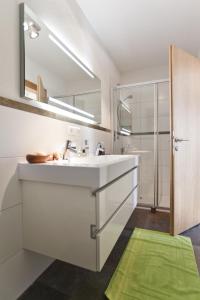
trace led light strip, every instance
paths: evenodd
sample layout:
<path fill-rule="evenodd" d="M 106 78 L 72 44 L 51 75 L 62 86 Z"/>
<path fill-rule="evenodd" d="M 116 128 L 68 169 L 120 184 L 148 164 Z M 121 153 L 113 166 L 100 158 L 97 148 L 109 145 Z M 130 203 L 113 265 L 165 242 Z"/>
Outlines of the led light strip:
<path fill-rule="evenodd" d="M 44 103 L 38 101 L 32 100 L 31 103 L 33 106 L 41 108 L 54 113 L 65 116 L 65 117 L 76 120 L 86 123 L 96 125 L 97 123 L 97 122 L 86 117 L 82 116 L 79 115 L 68 111 L 57 107 L 53 105 Z"/>
<path fill-rule="evenodd" d="M 71 105 L 65 103 L 59 100 L 52 97 L 49 97 L 49 101 L 61 106 L 65 107 L 71 110 L 73 110 L 86 116 L 92 118 L 96 117 L 95 116 L 83 110 L 77 108 Z"/>
<path fill-rule="evenodd" d="M 131 131 L 124 128 L 122 128 L 122 131 L 124 131 L 131 134 Z"/>
<path fill-rule="evenodd" d="M 51 34 L 49 34 L 49 36 L 50 40 L 56 44 L 63 52 L 67 55 L 78 65 L 92 78 L 96 78 L 95 77 L 92 72 L 91 73 L 85 65 L 84 67 L 84 64 L 77 58 L 76 57 L 70 50 L 69 51 L 65 45 L 64 45 L 56 38 Z"/>
<path fill-rule="evenodd" d="M 125 131 L 121 130 L 120 133 L 124 135 L 130 136 L 130 133 L 129 133 Z"/>

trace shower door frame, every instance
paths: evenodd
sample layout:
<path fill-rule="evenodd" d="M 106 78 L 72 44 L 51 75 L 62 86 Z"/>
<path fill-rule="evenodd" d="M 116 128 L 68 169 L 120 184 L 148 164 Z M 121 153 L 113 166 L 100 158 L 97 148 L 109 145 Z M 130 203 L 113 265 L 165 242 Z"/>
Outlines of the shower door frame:
<path fill-rule="evenodd" d="M 158 136 L 161 134 L 170 134 L 170 129 L 169 131 L 165 131 L 159 132 L 158 127 L 158 85 L 162 83 L 170 83 L 170 79 L 159 79 L 161 80 L 157 80 L 142 82 L 129 84 L 121 85 L 117 85 L 117 86 L 113 88 L 113 96 L 115 90 L 119 90 L 124 88 L 128 88 L 141 87 L 151 85 L 154 87 L 154 132 L 146 132 L 144 133 L 148 135 L 154 135 L 154 201 L 153 205 L 141 203 L 138 203 L 137 207 L 151 208 L 151 211 L 154 212 L 158 209 L 165 210 L 170 210 L 170 208 L 163 207 L 159 206 L 158 200 L 159 194 L 159 172 L 158 159 L 159 159 L 158 155 L 159 149 Z M 116 124 L 114 124 L 114 128 L 115 127 Z M 116 127 L 114 130 L 115 131 Z"/>

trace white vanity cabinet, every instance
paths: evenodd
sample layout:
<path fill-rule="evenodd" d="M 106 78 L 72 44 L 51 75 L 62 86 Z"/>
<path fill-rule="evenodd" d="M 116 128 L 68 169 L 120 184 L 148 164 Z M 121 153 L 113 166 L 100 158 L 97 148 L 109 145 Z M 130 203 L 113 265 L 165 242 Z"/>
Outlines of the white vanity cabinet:
<path fill-rule="evenodd" d="M 138 167 L 138 156 L 104 156 L 103 158 L 83 159 L 79 159 L 69 163 L 63 162 L 31 165 L 26 163 L 19 165 L 19 178 L 22 184 L 23 216 L 23 244 L 24 248 L 76 265 L 95 271 L 101 270 L 121 233 L 132 213 L 137 203 Z"/>

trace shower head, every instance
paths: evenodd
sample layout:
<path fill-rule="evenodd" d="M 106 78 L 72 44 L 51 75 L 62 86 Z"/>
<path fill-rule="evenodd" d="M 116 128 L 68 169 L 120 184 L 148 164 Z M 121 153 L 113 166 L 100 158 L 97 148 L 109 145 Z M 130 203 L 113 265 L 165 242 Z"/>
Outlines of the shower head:
<path fill-rule="evenodd" d="M 129 94 L 131 95 L 129 95 L 122 100 L 119 100 L 120 103 L 122 107 L 126 110 L 127 110 L 127 112 L 131 113 L 129 106 L 125 103 L 126 101 L 126 100 L 134 98 L 133 97 L 133 95 Z"/>
<path fill-rule="evenodd" d="M 129 95 L 122 100 L 121 99 L 122 102 L 128 99 L 132 99 L 133 97 L 133 95 L 131 94 Z"/>
<path fill-rule="evenodd" d="M 126 100 L 131 99 L 133 99 L 133 95 L 131 94 L 129 95 L 122 100 L 121 99 L 117 100 L 119 101 L 117 108 L 117 115 L 118 123 L 120 128 L 122 127 L 120 123 L 121 123 L 121 118 L 120 107 L 123 107 L 129 114 L 133 114 L 132 113 L 129 107 L 126 102 Z M 126 133 L 124 134 L 129 135 L 131 134 L 126 132 Z M 123 132 L 125 132 L 124 130 Z"/>

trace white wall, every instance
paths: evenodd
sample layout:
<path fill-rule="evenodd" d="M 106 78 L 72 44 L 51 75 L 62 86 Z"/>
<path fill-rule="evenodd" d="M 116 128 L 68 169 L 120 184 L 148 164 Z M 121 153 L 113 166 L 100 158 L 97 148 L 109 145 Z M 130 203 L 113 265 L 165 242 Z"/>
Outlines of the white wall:
<path fill-rule="evenodd" d="M 66 139 L 70 137 L 70 124 L 65 122 L 13 109 L 0 106 L 0 218 L 0 300 L 15 300 L 39 275 L 52 261 L 52 259 L 22 250 L 21 198 L 20 191 L 20 184 L 17 178 L 17 163 L 28 153 L 36 151 L 44 151 L 48 152 L 61 148 Z M 114 65 L 95 37 L 77 6 L 74 0 L 62 0 L 58 1 L 44 0 L 27 0 L 26 3 L 47 23 L 65 40 L 102 81 L 102 88 L 103 100 L 102 104 L 103 118 L 102 125 L 106 127 L 111 127 L 110 116 L 111 105 L 110 102 L 110 88 L 119 81 L 119 74 Z M 18 0 L 8 0 L 6 1 L 1 1 L 0 10 L 1 29 L 0 34 L 1 45 L 0 52 L 0 96 L 21 100 L 19 96 L 19 21 Z M 78 126 L 80 134 L 77 139 L 81 142 L 85 139 L 89 140 L 91 152 L 94 152 L 95 146 L 98 141 L 104 141 L 107 151 L 111 152 L 111 134 L 84 127 Z"/>
<path fill-rule="evenodd" d="M 167 79 L 169 76 L 168 66 L 154 66 L 156 67 L 148 68 L 144 69 L 134 70 L 130 72 L 126 72 L 121 74 L 120 84 L 128 84 L 140 82 L 150 81 L 162 79 Z"/>
<path fill-rule="evenodd" d="M 66 84 L 64 80 L 52 72 L 42 66 L 38 64 L 28 57 L 26 57 L 26 80 L 33 81 L 36 85 L 37 83 L 37 75 L 41 76 L 44 86 L 47 90 L 48 94 L 48 96 L 59 95 L 63 95 L 67 94 Z"/>
<path fill-rule="evenodd" d="M 51 69 L 49 69 L 43 65 L 42 65 L 35 61 L 30 57 L 26 56 L 25 62 L 26 66 L 26 72 L 25 76 L 26 80 L 29 80 L 33 82 L 33 83 L 37 83 L 37 79 L 38 75 L 41 76 L 44 86 L 47 91 L 48 96 L 69 95 L 77 94 L 79 93 L 83 93 L 87 91 L 99 89 L 100 91 L 101 85 L 101 81 L 98 79 L 93 80 L 90 78 L 86 79 L 70 80 L 65 80 L 62 76 L 61 74 L 58 74 Z"/>

